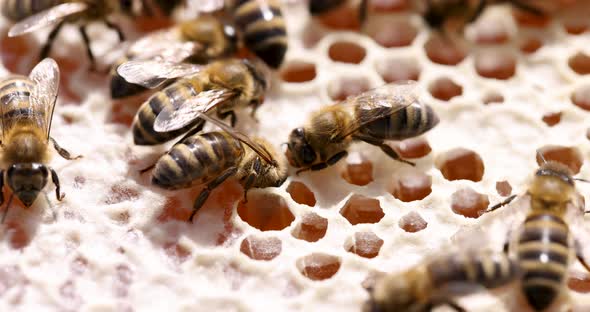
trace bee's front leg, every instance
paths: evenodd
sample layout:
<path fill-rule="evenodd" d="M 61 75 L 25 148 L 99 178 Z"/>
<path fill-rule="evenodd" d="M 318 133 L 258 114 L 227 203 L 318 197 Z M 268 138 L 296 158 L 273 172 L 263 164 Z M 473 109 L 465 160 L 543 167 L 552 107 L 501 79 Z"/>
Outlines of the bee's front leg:
<path fill-rule="evenodd" d="M 59 155 L 68 160 L 73 160 L 78 159 L 84 157 L 81 155 L 77 155 L 79 156 L 72 157 L 70 153 L 59 145 L 54 138 L 50 137 L 50 141 L 51 141 L 55 149 L 59 154 Z"/>
<path fill-rule="evenodd" d="M 65 196 L 65 194 L 60 192 L 60 184 L 59 179 L 57 174 L 53 168 L 49 168 L 51 173 L 52 180 L 54 184 L 56 187 L 56 197 L 58 201 L 62 201 Z"/>

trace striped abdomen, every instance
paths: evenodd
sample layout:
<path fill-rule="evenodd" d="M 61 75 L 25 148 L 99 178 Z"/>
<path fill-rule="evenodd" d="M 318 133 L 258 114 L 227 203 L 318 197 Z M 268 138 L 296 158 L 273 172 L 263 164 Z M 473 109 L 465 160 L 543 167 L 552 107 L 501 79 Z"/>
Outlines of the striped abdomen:
<path fill-rule="evenodd" d="M 324 13 L 329 11 L 345 3 L 348 0 L 310 0 L 309 3 L 309 10 L 312 15 L 315 15 Z"/>
<path fill-rule="evenodd" d="M 234 7 L 234 17 L 236 25 L 243 31 L 243 35 L 246 47 L 253 52 L 265 62 L 269 67 L 277 68 L 281 65 L 287 49 L 287 40 L 285 23 L 281 11 L 279 1 L 275 0 L 260 1 L 258 0 L 236 0 Z"/>
<path fill-rule="evenodd" d="M 357 122 L 361 123 L 377 113 L 375 110 L 387 110 L 381 113 L 386 116 L 369 122 L 359 130 L 360 136 L 386 140 L 401 140 L 417 136 L 426 132 L 438 124 L 439 119 L 430 106 L 424 104 L 419 102 L 416 102 L 404 108 L 396 111 L 396 108 L 387 107 L 377 108 L 370 110 L 363 110 L 359 108 L 356 112 Z"/>
<path fill-rule="evenodd" d="M 12 21 L 15 22 L 19 21 L 27 17 L 40 12 L 48 9 L 61 3 L 66 2 L 63 0 L 3 0 L 1 4 L 1 8 L 3 16 Z"/>
<path fill-rule="evenodd" d="M 112 66 L 109 74 L 111 78 L 110 84 L 111 98 L 114 99 L 119 99 L 136 95 L 147 90 L 148 89 L 143 86 L 127 82 L 125 79 L 118 74 L 117 69 L 120 65 L 130 60 L 126 57 L 122 57 Z"/>
<path fill-rule="evenodd" d="M 23 125 L 31 124 L 36 125 L 40 123 L 45 123 L 45 111 L 41 108 L 33 109 L 30 100 L 31 93 L 34 89 L 34 83 L 25 77 L 14 77 L 0 82 L 0 104 L 2 107 L 0 118 L 2 121 L 3 130 L 4 134 L 13 128 L 16 124 Z"/>
<path fill-rule="evenodd" d="M 188 79 L 183 79 L 174 83 L 162 90 L 152 95 L 140 108 L 133 121 L 132 130 L 135 144 L 140 145 L 154 145 L 166 142 L 188 131 L 200 123 L 204 123 L 202 119 L 197 119 L 183 128 L 168 132 L 156 132 L 153 127 L 157 115 L 161 112 L 163 108 L 173 106 L 176 101 L 194 96 L 203 89 L 199 85 Z"/>
<path fill-rule="evenodd" d="M 481 251 L 477 252 L 460 252 L 451 256 L 435 260 L 428 265 L 428 270 L 432 284 L 436 290 L 453 283 L 474 285 L 479 285 L 486 288 L 494 288 L 502 286 L 513 281 L 519 277 L 519 269 L 517 263 L 509 258 L 506 254 L 487 251 Z M 471 289 L 475 292 L 478 288 L 470 287 L 465 290 Z"/>
<path fill-rule="evenodd" d="M 519 263 L 523 271 L 522 289 L 530 305 L 537 310 L 544 310 L 556 299 L 562 288 L 569 264 L 571 241 L 568 226 L 560 217 L 548 213 L 529 215 L 525 221 L 523 230 L 518 239 L 517 251 Z"/>
<path fill-rule="evenodd" d="M 169 152 L 159 159 L 152 174 L 152 183 L 166 189 L 177 189 L 199 184 L 205 183 L 217 177 L 227 169 L 237 166 L 241 160 L 244 154 L 244 149 L 240 141 L 235 139 L 225 132 L 211 132 L 190 136 L 172 147 Z"/>

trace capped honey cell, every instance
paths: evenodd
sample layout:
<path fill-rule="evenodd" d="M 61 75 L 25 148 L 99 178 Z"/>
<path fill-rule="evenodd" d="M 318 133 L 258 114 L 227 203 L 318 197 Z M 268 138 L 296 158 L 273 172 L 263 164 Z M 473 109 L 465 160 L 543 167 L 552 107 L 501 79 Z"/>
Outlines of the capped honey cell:
<path fill-rule="evenodd" d="M 269 193 L 250 192 L 248 196 L 248 202 L 241 201 L 238 205 L 237 211 L 240 218 L 251 226 L 262 231 L 281 230 L 289 226 L 295 219 L 286 202 L 280 195 Z"/>
<path fill-rule="evenodd" d="M 282 247 L 282 243 L 280 239 L 276 237 L 258 237 L 251 235 L 242 240 L 240 247 L 240 251 L 247 256 L 252 259 L 257 260 L 269 261 L 277 257 L 281 253 Z"/>
<path fill-rule="evenodd" d="M 356 194 L 350 197 L 340 211 L 341 215 L 347 219 L 352 225 L 363 223 L 377 223 L 383 218 L 384 214 L 379 202 L 377 199 L 370 198 Z"/>
<path fill-rule="evenodd" d="M 436 161 L 436 165 L 446 179 L 451 181 L 456 180 L 462 180 L 462 179 L 474 181 L 476 182 L 481 181 L 484 173 L 484 163 L 480 156 L 474 151 L 463 148 L 455 148 L 440 155 Z"/>
<path fill-rule="evenodd" d="M 302 275 L 312 280 L 317 281 L 328 279 L 335 275 L 339 271 L 341 264 L 340 258 L 335 256 L 323 253 L 312 253 L 297 260 L 296 265 Z"/>
<path fill-rule="evenodd" d="M 304 240 L 310 242 L 315 242 L 319 240 L 325 236 L 328 226 L 328 219 L 320 216 L 312 212 L 307 212 L 302 218 L 300 222 L 294 229 L 292 232 L 293 237 Z"/>
<path fill-rule="evenodd" d="M 372 232 L 356 232 L 353 237 L 349 238 L 345 244 L 345 249 L 349 252 L 353 253 L 359 256 L 366 258 L 373 258 L 378 255 L 380 250 L 384 243 L 384 241 Z"/>
<path fill-rule="evenodd" d="M 453 193 L 451 197 L 451 207 L 454 212 L 465 217 L 472 218 L 477 218 L 486 211 L 489 205 L 489 201 L 487 195 L 481 194 L 470 188 L 463 188 Z"/>

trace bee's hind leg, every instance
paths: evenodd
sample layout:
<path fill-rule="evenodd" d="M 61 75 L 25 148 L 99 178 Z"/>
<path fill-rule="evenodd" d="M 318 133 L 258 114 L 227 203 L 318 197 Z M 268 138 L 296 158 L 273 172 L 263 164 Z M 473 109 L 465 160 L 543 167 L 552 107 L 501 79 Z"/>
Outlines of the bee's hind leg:
<path fill-rule="evenodd" d="M 218 186 L 228 178 L 236 173 L 238 169 L 237 167 L 231 167 L 218 176 L 207 184 L 204 190 L 201 191 L 194 203 L 193 207 L 193 211 L 189 217 L 188 222 L 192 222 L 195 215 L 205 202 L 209 196 L 211 191 Z"/>
<path fill-rule="evenodd" d="M 415 167 L 415 163 L 402 159 L 396 151 L 394 150 L 382 140 L 375 139 L 363 136 L 355 136 L 355 139 L 358 139 L 370 144 L 376 146 L 380 147 L 382 151 L 386 153 L 388 156 L 397 161 L 408 164 Z"/>
<path fill-rule="evenodd" d="M 49 34 L 47 39 L 41 50 L 39 59 L 41 60 L 45 59 L 48 56 L 51 49 L 53 43 L 56 37 L 60 31 L 64 24 L 64 22 L 61 22 L 54 27 Z"/>
<path fill-rule="evenodd" d="M 576 256 L 578 260 L 586 270 L 590 272 L 590 267 L 586 261 L 583 255 L 582 251 L 582 247 L 579 241 L 577 240 L 576 239 L 575 244 Z"/>
<path fill-rule="evenodd" d="M 120 27 L 116 24 L 108 20 L 105 20 L 104 22 L 106 26 L 110 29 L 114 30 L 117 34 L 118 36 L 119 42 L 121 42 L 125 41 L 125 36 L 123 32 Z"/>
<path fill-rule="evenodd" d="M 91 43 L 88 34 L 87 35 L 86 25 L 84 25 L 79 27 L 79 30 L 86 47 L 86 51 L 89 59 L 90 61 L 90 68 L 91 70 L 95 70 L 95 68 L 96 64 L 94 55 L 91 48 Z"/>
<path fill-rule="evenodd" d="M 249 190 L 252 186 L 259 174 L 260 175 L 262 171 L 262 165 L 261 160 L 258 156 L 256 158 L 248 172 L 248 175 L 244 178 L 244 182 L 245 181 L 243 185 L 244 189 L 244 197 L 243 202 L 246 203 L 248 202 L 247 195 Z"/>
<path fill-rule="evenodd" d="M 73 157 L 71 155 L 68 151 L 60 146 L 54 138 L 51 137 L 49 138 L 58 154 L 65 159 L 69 160 L 73 160 L 78 159 L 83 157 L 84 156 L 80 155 Z"/>

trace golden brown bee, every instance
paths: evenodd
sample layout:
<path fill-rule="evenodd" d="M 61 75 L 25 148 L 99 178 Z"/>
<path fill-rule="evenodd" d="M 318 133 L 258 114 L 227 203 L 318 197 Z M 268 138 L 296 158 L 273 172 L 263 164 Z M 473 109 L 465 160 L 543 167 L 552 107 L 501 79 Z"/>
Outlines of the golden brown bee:
<path fill-rule="evenodd" d="M 455 296 L 471 294 L 483 288 L 492 289 L 505 285 L 517 279 L 520 275 L 518 264 L 503 253 L 486 250 L 477 251 L 473 250 L 468 250 L 442 256 L 434 257 L 403 272 L 390 274 L 377 278 L 374 284 L 368 288 L 370 294 L 370 298 L 363 307 L 363 312 L 420 312 L 432 311 L 435 307 L 446 304 L 458 311 L 466 311 L 453 300 Z"/>
<path fill-rule="evenodd" d="M 86 28 L 89 22 L 99 20 L 103 21 L 107 27 L 116 31 L 120 41 L 124 41 L 124 34 L 117 25 L 107 19 L 109 16 L 115 13 L 121 13 L 129 15 L 138 14 L 141 7 L 141 0 L 79 0 L 69 1 L 23 0 L 9 0 L 3 4 L 3 14 L 8 17 L 12 18 L 18 22 L 10 28 L 8 36 L 13 37 L 32 32 L 45 27 L 54 27 L 50 33 L 46 42 L 42 48 L 40 55 L 41 60 L 47 57 L 51 49 L 53 42 L 65 23 L 80 23 L 79 30 L 86 47 L 88 56 L 91 61 L 91 65 L 94 66 L 94 56 L 90 47 L 90 40 L 87 34 Z"/>
<path fill-rule="evenodd" d="M 0 205 L 4 202 L 2 190 L 5 181 L 14 194 L 27 207 L 31 206 L 48 181 L 49 173 L 56 188 L 56 198 L 61 201 L 64 195 L 60 193 L 60 185 L 58 176 L 54 169 L 45 165 L 49 161 L 50 157 L 48 146 L 50 141 L 61 156 L 68 160 L 80 157 L 72 158 L 69 152 L 59 146 L 55 140 L 50 137 L 51 122 L 59 85 L 59 70 L 54 60 L 50 59 L 45 59 L 34 68 L 29 77 L 16 77 L 5 80 L 0 83 L 0 116 L 2 124 L 1 132 L 2 162 L 2 170 L 0 170 Z M 12 199 L 12 194 L 5 209 L 4 219 Z"/>
<path fill-rule="evenodd" d="M 202 15 L 195 19 L 180 23 L 174 27 L 147 35 L 130 46 L 126 52 L 125 56 L 118 61 L 111 69 L 111 95 L 113 99 L 117 99 L 135 95 L 147 89 L 137 84 L 131 84 L 117 73 L 118 66 L 130 60 L 146 60 L 155 59 L 172 63 L 190 62 L 196 64 L 204 64 L 213 60 L 229 56 L 235 52 L 237 44 L 234 27 L 224 24 L 217 18 L 206 15 Z"/>
<path fill-rule="evenodd" d="M 526 1 L 518 0 L 425 0 L 425 7 L 422 14 L 424 19 L 429 26 L 434 29 L 441 30 L 446 33 L 447 29 L 447 24 L 452 21 L 457 24 L 454 28 L 461 32 L 466 25 L 475 21 L 483 12 L 488 5 L 502 3 L 509 3 L 518 8 L 532 13 L 538 15 L 543 15 L 543 12 L 539 9 L 526 3 Z"/>
<path fill-rule="evenodd" d="M 195 185 L 207 185 L 195 200 L 192 213 L 189 218 L 190 222 L 209 196 L 210 192 L 228 178 L 233 176 L 239 180 L 245 191 L 244 200 L 247 200 L 247 193 L 249 189 L 254 188 L 277 187 L 283 184 L 287 177 L 287 169 L 286 162 L 267 141 L 261 138 L 250 138 L 234 130 L 220 121 L 207 115 L 201 117 L 220 127 L 224 131 L 198 134 L 185 137 L 175 145 L 164 155 L 158 160 L 152 174 L 152 183 L 162 188 L 169 189 L 178 189 L 185 188 Z"/>
<path fill-rule="evenodd" d="M 382 86 L 363 93 L 357 96 L 351 97 L 340 103 L 325 107 L 313 113 L 305 126 L 294 129 L 289 136 L 287 156 L 292 166 L 300 168 L 297 173 L 308 170 L 320 170 L 336 163 L 347 155 L 347 149 L 353 141 L 360 140 L 379 147 L 392 158 L 413 165 L 413 163 L 403 160 L 384 140 L 401 140 L 417 136 L 424 133 L 437 125 L 439 120 L 432 108 L 417 100 L 416 83 L 412 81 L 406 81 Z"/>
<path fill-rule="evenodd" d="M 255 55 L 264 61 L 270 67 L 275 69 L 279 67 L 282 63 L 288 47 L 288 40 L 285 22 L 282 13 L 279 0 L 202 0 L 198 2 L 198 9 L 205 11 L 213 11 L 224 8 L 230 20 L 232 20 L 237 30 L 239 30 L 240 40 L 248 50 L 252 51 Z"/>
<path fill-rule="evenodd" d="M 579 237 L 575 238 L 571 230 L 576 230 L 567 223 L 565 217 L 570 213 L 569 209 L 570 205 L 574 205 L 576 209 L 584 209 L 577 201 L 574 179 L 569 168 L 562 164 L 550 161 L 543 164 L 536 172 L 527 190 L 527 198 L 523 198 L 530 207 L 519 230 L 514 235 L 511 247 L 523 272 L 522 281 L 522 290 L 530 305 L 537 311 L 546 310 L 565 290 L 566 277 L 574 255 L 589 272 L 590 268 L 583 258 Z M 511 202 L 517 195 L 513 195 L 503 202 L 488 209 L 488 213 L 497 209 Z M 508 242 L 505 248 L 509 247 Z"/>
<path fill-rule="evenodd" d="M 322 15 L 326 13 L 336 9 L 350 2 L 352 0 L 309 0 L 308 9 L 311 15 L 316 16 Z M 368 7 L 367 9 L 368 1 L 366 0 L 361 0 L 358 4 L 358 18 L 361 24 L 365 21 L 367 13 Z"/>
<path fill-rule="evenodd" d="M 209 113 L 215 109 L 218 117 L 223 119 L 230 116 L 232 127 L 236 121 L 235 109 L 241 107 L 252 106 L 252 116 L 262 102 L 270 81 L 267 67 L 263 63 L 244 59 L 227 59 L 213 62 L 205 66 L 184 63 L 178 64 L 156 61 L 131 61 L 119 66 L 118 73 L 129 82 L 138 84 L 151 88 L 155 87 L 170 78 L 183 77 L 162 90 L 152 95 L 140 108 L 133 121 L 132 129 L 135 145 L 150 145 L 161 144 L 189 131 L 196 132 L 200 130 L 204 122 L 199 116 L 204 113 Z"/>

